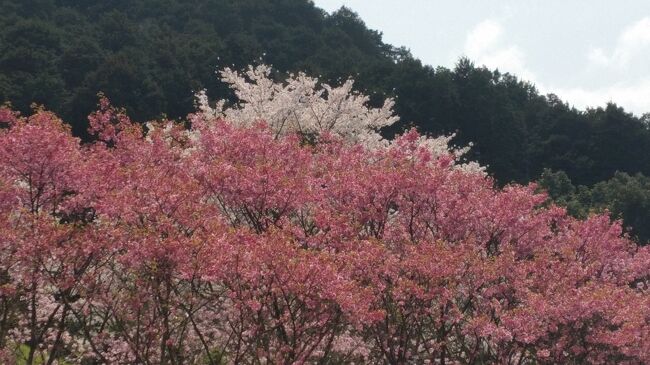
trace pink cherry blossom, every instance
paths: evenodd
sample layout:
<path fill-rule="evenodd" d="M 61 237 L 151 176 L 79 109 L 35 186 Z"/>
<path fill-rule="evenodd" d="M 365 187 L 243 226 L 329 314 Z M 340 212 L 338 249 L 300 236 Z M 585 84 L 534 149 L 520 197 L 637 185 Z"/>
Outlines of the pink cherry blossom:
<path fill-rule="evenodd" d="M 650 254 L 623 234 L 620 224 L 601 214 L 577 221 L 560 208 L 549 204 L 533 185 L 499 187 L 480 169 L 462 168 L 461 154 L 453 148 L 434 146 L 413 130 L 378 148 L 334 130 L 319 131 L 317 140 L 291 129 L 279 133 L 273 121 L 233 122 L 205 114 L 190 116 L 191 128 L 162 119 L 140 127 L 103 97 L 98 110 L 89 117 L 96 141 L 83 145 L 54 114 L 41 110 L 26 118 L 2 108 L 0 136 L 0 315 L 0 358 L 10 362 L 17 348 L 28 348 L 24 361 L 29 364 L 60 361 L 126 364 L 317 363 L 438 363 L 443 364 L 650 363 Z"/>

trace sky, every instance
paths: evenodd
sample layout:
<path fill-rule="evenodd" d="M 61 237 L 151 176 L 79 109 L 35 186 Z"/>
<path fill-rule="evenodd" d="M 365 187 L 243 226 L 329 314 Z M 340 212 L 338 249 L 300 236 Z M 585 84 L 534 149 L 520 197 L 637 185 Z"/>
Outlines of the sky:
<path fill-rule="evenodd" d="M 331 13 L 344 5 L 358 13 L 368 27 L 382 32 L 384 42 L 397 46 L 406 46 L 413 55 L 429 65 L 453 67 L 461 56 L 467 56 L 477 64 L 512 73 L 535 84 L 542 93 L 553 93 L 577 108 L 604 106 L 609 100 L 638 115 L 650 112 L 650 0 L 456 0 L 314 0 L 315 5 Z"/>

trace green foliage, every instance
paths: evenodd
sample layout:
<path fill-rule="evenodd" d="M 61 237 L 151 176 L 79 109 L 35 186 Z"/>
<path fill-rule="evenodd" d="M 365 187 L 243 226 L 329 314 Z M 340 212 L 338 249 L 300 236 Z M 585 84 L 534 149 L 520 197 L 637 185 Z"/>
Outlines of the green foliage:
<path fill-rule="evenodd" d="M 565 172 L 561 171 L 556 172 L 546 169 L 538 182 L 541 188 L 545 189 L 552 200 L 560 205 L 565 206 L 571 215 L 582 218 L 594 213 L 598 213 L 608 210 L 614 219 L 621 219 L 631 235 L 642 245 L 647 244 L 650 239 L 650 178 L 641 174 L 631 175 L 624 173 L 618 172 L 610 179 L 598 183 L 591 187 L 581 186 L 575 187 Z"/>
<path fill-rule="evenodd" d="M 24 344 L 17 347 L 16 354 L 16 365 L 27 365 L 27 360 L 29 356 L 30 347 Z M 36 355 L 33 361 L 33 365 L 39 365 L 46 364 L 48 359 L 42 355 Z M 57 360 L 56 364 L 63 365 L 72 365 L 64 360 Z"/>
<path fill-rule="evenodd" d="M 193 92 L 206 88 L 212 100 L 230 97 L 228 89 L 220 83 L 213 71 L 226 66 L 242 67 L 260 61 L 271 64 L 281 72 L 303 70 L 330 83 L 352 76 L 357 80 L 357 88 L 373 95 L 373 101 L 378 103 L 387 96 L 397 97 L 396 109 L 403 121 L 384 132 L 388 137 L 414 124 L 424 133 L 437 134 L 457 133 L 456 144 L 475 143 L 470 158 L 478 160 L 503 184 L 512 181 L 525 183 L 538 177 L 544 168 L 565 171 L 575 184 L 590 185 L 611 177 L 617 171 L 650 175 L 648 116 L 637 117 L 612 104 L 602 108 L 581 111 L 574 109 L 554 95 L 541 96 L 534 86 L 509 74 L 476 66 L 469 59 L 460 59 L 453 69 L 430 67 L 413 58 L 408 50 L 383 43 L 381 33 L 369 29 L 355 13 L 345 7 L 329 15 L 307 0 L 146 0 L 130 1 L 28 0 L 0 0 L 0 102 L 11 101 L 15 108 L 27 113 L 33 101 L 44 105 L 72 123 L 75 134 L 86 138 L 87 116 L 95 107 L 97 92 L 102 91 L 118 105 L 124 106 L 136 120 L 145 121 L 164 115 L 177 119 L 193 111 Z"/>

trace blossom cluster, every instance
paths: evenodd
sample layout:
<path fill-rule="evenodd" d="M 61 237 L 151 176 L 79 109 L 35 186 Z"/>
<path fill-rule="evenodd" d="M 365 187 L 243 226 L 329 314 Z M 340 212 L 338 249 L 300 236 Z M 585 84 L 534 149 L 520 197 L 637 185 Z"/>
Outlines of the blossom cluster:
<path fill-rule="evenodd" d="M 350 136 L 388 123 L 383 111 L 362 112 L 352 119 L 335 119 L 336 111 L 296 109 L 289 117 L 272 96 L 255 105 L 250 91 L 233 71 L 224 73 L 247 103 L 209 115 L 206 111 L 190 116 L 191 128 L 165 121 L 137 124 L 103 98 L 98 111 L 89 116 L 94 143 L 82 144 L 54 114 L 39 110 L 27 118 L 0 108 L 0 241 L 0 338 L 2 362 L 43 363 L 47 362 L 132 364 L 387 363 L 473 364 L 650 363 L 650 254 L 623 235 L 620 224 L 600 214 L 581 221 L 568 216 L 563 209 L 549 204 L 533 185 L 495 188 L 492 179 L 480 170 L 459 168 L 459 151 L 435 147 L 413 130 L 380 147 L 371 147 Z M 340 91 L 327 87 L 327 95 L 354 112 L 366 100 L 359 96 L 335 96 Z M 281 92 L 268 82 L 257 85 L 273 93 L 320 98 L 289 82 Z M 250 69 L 250 78 L 266 77 L 265 69 Z M 318 134 L 317 143 L 305 143 L 305 132 Z M 272 112 L 268 118 L 254 113 L 258 109 Z M 295 79 L 308 84 L 314 81 L 300 75 Z"/>

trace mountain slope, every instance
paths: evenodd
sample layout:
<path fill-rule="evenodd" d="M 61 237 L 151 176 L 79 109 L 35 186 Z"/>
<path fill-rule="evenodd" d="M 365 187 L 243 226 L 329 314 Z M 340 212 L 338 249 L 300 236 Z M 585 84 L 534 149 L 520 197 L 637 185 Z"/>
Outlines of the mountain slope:
<path fill-rule="evenodd" d="M 533 181 L 547 168 L 565 171 L 574 183 L 590 185 L 613 176 L 616 171 L 650 174 L 650 145 L 649 118 L 635 117 L 613 104 L 601 109 L 582 111 L 573 109 L 553 95 L 543 96 L 533 86 L 511 75 L 478 67 L 462 58 L 453 70 L 423 65 L 406 50 L 384 43 L 379 32 L 368 29 L 356 14 L 344 8 L 330 15 L 305 0 L 120 0 L 105 2 L 70 0 L 0 0 L 0 100 L 11 102 L 18 109 L 28 112 L 31 102 L 40 103 L 62 115 L 78 135 L 84 136 L 87 123 L 84 117 L 95 107 L 97 92 L 102 91 L 136 118 L 142 121 L 164 114 L 172 118 L 182 117 L 193 110 L 193 92 L 207 87 L 214 99 L 228 96 L 227 91 L 214 74 L 216 68 L 233 65 L 238 68 L 261 60 L 284 72 L 302 70 L 332 82 L 352 75 L 357 81 L 357 87 L 374 95 L 377 102 L 387 96 L 397 96 L 396 108 L 403 121 L 398 126 L 385 132 L 390 135 L 412 125 L 427 133 L 437 134 L 457 132 L 456 143 L 474 142 L 473 157 L 487 166 L 500 183 Z"/>

